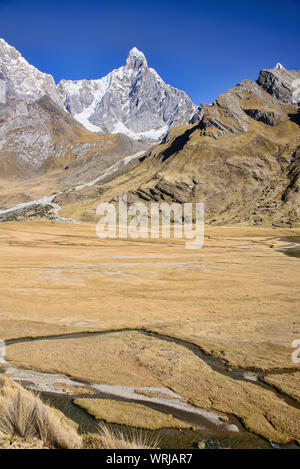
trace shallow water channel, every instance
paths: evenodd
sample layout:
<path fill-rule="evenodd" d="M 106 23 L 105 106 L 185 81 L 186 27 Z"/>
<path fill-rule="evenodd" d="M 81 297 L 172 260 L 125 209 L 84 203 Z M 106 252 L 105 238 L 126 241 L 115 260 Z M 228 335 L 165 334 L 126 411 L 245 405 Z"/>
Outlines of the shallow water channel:
<path fill-rule="evenodd" d="M 135 392 L 136 388 L 100 384 L 83 381 L 64 374 L 54 373 L 31 369 L 27 367 L 22 368 L 5 361 L 6 366 L 5 370 L 11 375 L 13 379 L 21 383 L 27 388 L 39 393 L 44 401 L 49 402 L 78 424 L 81 432 L 99 432 L 99 421 L 84 410 L 73 403 L 75 398 L 104 399 L 137 403 L 173 416 L 187 423 L 192 427 L 188 430 L 184 429 L 162 429 L 153 431 L 140 429 L 135 430 L 150 436 L 157 436 L 160 442 L 159 447 L 163 449 L 178 448 L 190 448 L 197 447 L 197 442 L 205 442 L 206 448 L 270 448 L 274 446 L 262 438 L 246 430 L 236 418 L 230 415 L 226 416 L 219 413 L 197 408 L 187 404 L 180 396 L 165 388 L 142 388 L 138 390 L 151 390 L 165 394 L 165 398 L 151 397 Z M 261 387 L 270 387 L 261 381 L 259 373 L 254 370 L 228 369 L 225 363 L 219 359 L 206 354 L 199 346 L 184 340 L 144 330 L 128 329 L 124 329 L 116 331 L 105 331 L 67 334 L 43 337 L 11 339 L 6 341 L 6 346 L 18 343 L 37 341 L 54 340 L 81 338 L 133 331 L 162 340 L 172 342 L 185 347 L 200 358 L 215 371 L 237 380 L 250 381 Z M 69 393 L 53 384 L 60 383 L 67 386 L 80 386 L 88 387 L 92 394 L 77 394 L 73 391 Z M 130 433 L 129 428 L 123 425 L 109 424 L 111 428 L 122 432 L 125 436 Z M 298 403 L 282 393 L 277 393 L 281 399 L 285 400 L 288 404 L 299 408 Z M 295 447 L 291 444 L 282 447 Z"/>

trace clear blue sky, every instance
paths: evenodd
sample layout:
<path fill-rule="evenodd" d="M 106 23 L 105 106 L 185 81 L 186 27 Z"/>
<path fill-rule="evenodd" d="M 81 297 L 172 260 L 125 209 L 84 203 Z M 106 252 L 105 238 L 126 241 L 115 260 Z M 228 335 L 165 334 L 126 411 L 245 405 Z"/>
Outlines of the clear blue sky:
<path fill-rule="evenodd" d="M 168 0 L 81 0 L 0 0 L 0 36 L 20 51 L 28 61 L 44 72 L 51 73 L 57 82 L 61 79 L 99 78 L 125 63 L 129 49 L 135 46 L 144 52 L 150 66 L 155 68 L 166 82 L 186 91 L 196 103 L 213 101 L 218 95 L 245 78 L 256 79 L 261 68 L 272 68 L 278 60 L 289 69 L 300 69 L 300 0 L 263 0 L 259 1 L 235 0 L 188 0 L 184 1 Z"/>

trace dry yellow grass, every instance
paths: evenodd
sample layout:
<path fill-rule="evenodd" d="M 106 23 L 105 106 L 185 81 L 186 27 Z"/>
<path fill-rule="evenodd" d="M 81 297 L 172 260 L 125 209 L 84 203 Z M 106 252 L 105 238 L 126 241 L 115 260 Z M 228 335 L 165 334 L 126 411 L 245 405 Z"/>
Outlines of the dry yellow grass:
<path fill-rule="evenodd" d="M 297 401 L 300 402 L 300 375 L 299 371 L 294 373 L 272 374 L 264 377 L 264 381 L 279 390 L 290 396 Z"/>
<path fill-rule="evenodd" d="M 138 430 L 134 429 L 127 429 L 127 431 L 115 430 L 111 429 L 106 425 L 103 424 L 99 426 L 100 436 L 101 441 L 105 449 L 157 449 L 159 444 L 159 438 L 143 433 Z"/>
<path fill-rule="evenodd" d="M 157 449 L 159 444 L 159 438 L 136 429 L 127 429 L 123 431 L 118 429 L 112 428 L 105 424 L 99 424 L 99 434 L 87 434 L 83 436 L 83 441 L 85 449 Z"/>
<path fill-rule="evenodd" d="M 183 339 L 197 344 L 209 354 L 225 359 L 230 366 L 253 367 L 266 371 L 271 370 L 289 369 L 291 384 L 284 391 L 293 396 L 295 385 L 293 370 L 300 367 L 292 362 L 292 341 L 300 336 L 299 306 L 300 302 L 300 264 L 298 259 L 288 257 L 277 250 L 284 244 L 275 238 L 299 234 L 299 229 L 279 230 L 241 226 L 223 227 L 207 227 L 204 249 L 193 252 L 185 251 L 182 241 L 165 241 L 97 240 L 94 226 L 73 226 L 32 223 L 20 224 L 13 223 L 0 226 L 1 285 L 0 338 L 58 334 L 68 331 L 103 330 L 126 328 L 143 328 Z M 254 384 L 237 382 L 213 371 L 198 358 L 178 345 L 162 343 L 157 339 L 128 333 L 122 335 L 19 344 L 7 347 L 7 359 L 30 363 L 33 367 L 64 371 L 89 380 L 110 384 L 123 384 L 138 387 L 149 385 L 165 384 L 197 406 L 211 408 L 238 415 L 248 428 L 275 441 L 288 441 L 294 438 L 299 439 L 299 411 L 283 402 L 271 391 L 263 390 Z M 178 361 L 167 360 L 167 353 L 178 355 Z"/>
<path fill-rule="evenodd" d="M 55 448 L 69 449 L 80 448 L 82 444 L 81 438 L 74 427 L 66 422 L 66 419 L 55 410 L 43 404 L 38 397 L 34 396 L 31 392 L 25 390 L 19 386 L 5 378 L 0 380 L 2 385 L 1 391 L 0 404 L 0 427 L 3 432 L 8 435 L 15 435 L 25 439 L 31 439 L 35 438 L 41 440 L 45 446 Z"/>
<path fill-rule="evenodd" d="M 124 332 L 105 336 L 54 341 L 43 341 L 43 346 L 38 342 L 13 345 L 8 348 L 8 358 L 17 361 L 27 362 L 34 368 L 67 373 L 79 378 L 104 384 L 130 386 L 164 386 L 172 390 L 197 407 L 211 409 L 238 416 L 248 429 L 273 441 L 285 443 L 293 439 L 300 441 L 299 410 L 287 404 L 272 391 L 264 389 L 253 383 L 237 381 L 212 370 L 205 362 L 183 346 L 161 340 L 155 337 L 148 337 L 135 332 Z M 158 415 L 159 419 L 154 419 L 152 411 L 144 408 L 145 415 L 140 419 L 141 410 L 139 405 L 120 402 L 107 403 L 101 400 L 85 398 L 74 401 L 92 414 L 109 422 L 117 422 L 127 425 L 154 428 L 168 426 L 168 416 Z"/>
<path fill-rule="evenodd" d="M 140 326 L 186 337 L 224 356 L 233 364 L 273 367 L 292 366 L 290 344 L 300 331 L 298 308 L 300 300 L 299 283 L 299 261 L 276 251 L 276 246 L 284 244 L 273 240 L 278 236 L 297 234 L 299 230 L 275 230 L 242 227 L 222 228 L 207 228 L 204 249 L 191 253 L 185 250 L 181 242 L 157 242 L 97 240 L 93 226 L 76 227 L 72 226 L 27 223 L 1 225 L 0 233 L 0 245 L 1 264 L 0 277 L 1 292 L 0 335 L 2 339 L 19 336 L 57 334 L 77 330 L 105 329 Z"/>
<path fill-rule="evenodd" d="M 29 363 L 33 368 L 56 372 L 64 372 L 87 381 L 106 384 L 143 387 L 144 386 L 159 386 L 159 381 L 140 364 L 137 359 L 141 347 L 149 347 L 148 341 L 141 341 L 138 333 L 119 333 L 109 336 L 62 340 L 47 340 L 40 342 L 20 343 L 7 347 L 7 359 L 18 362 Z M 154 363 L 156 350 L 151 341 L 151 348 L 149 352 Z"/>
<path fill-rule="evenodd" d="M 99 434 L 91 434 L 79 435 L 75 425 L 67 419 L 58 411 L 42 403 L 38 397 L 6 377 L 1 377 L 0 382 L 0 449 L 38 449 L 45 448 L 78 449 L 82 448 L 91 449 L 155 449 L 158 445 L 158 439 L 134 429 L 124 432 L 115 430 L 103 424 L 99 426 Z M 108 400 L 107 405 L 112 404 Z"/>
<path fill-rule="evenodd" d="M 191 426 L 171 416 L 139 404 L 117 401 L 106 399 L 75 399 L 74 403 L 82 408 L 99 420 L 103 420 L 109 423 L 118 423 L 126 426 L 152 430 L 156 430 L 162 428 L 188 428 Z"/>

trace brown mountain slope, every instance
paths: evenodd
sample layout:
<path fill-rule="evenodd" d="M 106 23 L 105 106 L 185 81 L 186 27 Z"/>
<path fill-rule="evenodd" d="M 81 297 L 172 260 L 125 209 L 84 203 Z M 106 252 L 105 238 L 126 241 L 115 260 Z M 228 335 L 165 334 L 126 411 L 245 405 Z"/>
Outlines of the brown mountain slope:
<path fill-rule="evenodd" d="M 28 103 L 12 94 L 7 99 L 6 104 L 0 104 L 0 210 L 13 205 L 37 199 L 70 188 L 74 185 L 89 181 L 95 178 L 106 168 L 128 155 L 133 154 L 144 148 L 142 144 L 124 135 L 119 134 L 111 135 L 100 135 L 87 130 L 66 112 L 58 107 L 49 97 L 45 96 L 33 102 Z"/>
<path fill-rule="evenodd" d="M 36 101 L 28 103 L 12 95 L 5 104 L 0 105 L 0 178 L 22 179 L 63 169 L 71 163 L 88 157 L 97 159 L 120 144 L 126 147 L 132 146 L 128 154 L 141 148 L 140 144 L 132 141 L 127 137 L 116 135 L 111 136 L 95 134 L 87 130 L 66 112 L 58 107 L 49 97 L 45 96 Z"/>
<path fill-rule="evenodd" d="M 62 212 L 66 215 L 80 218 L 83 212 L 94 216 L 97 204 L 101 201 L 117 200 L 118 195 L 127 193 L 130 202 L 140 200 L 149 203 L 154 201 L 197 202 L 205 202 L 206 219 L 214 223 L 222 223 L 246 221 L 256 224 L 265 223 L 298 222 L 300 214 L 300 135 L 298 106 L 285 103 L 266 91 L 257 83 L 245 80 L 219 97 L 205 112 L 200 122 L 194 125 L 181 126 L 171 130 L 164 142 L 153 149 L 129 172 L 95 186 L 82 194 L 85 198 L 84 204 L 77 201 L 60 199 L 65 208 Z"/>

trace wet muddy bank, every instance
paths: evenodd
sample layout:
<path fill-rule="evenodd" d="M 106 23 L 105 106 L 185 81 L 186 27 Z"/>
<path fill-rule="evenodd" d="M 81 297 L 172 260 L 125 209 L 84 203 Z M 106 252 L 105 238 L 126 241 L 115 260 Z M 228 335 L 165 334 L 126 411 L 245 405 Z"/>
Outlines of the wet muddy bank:
<path fill-rule="evenodd" d="M 58 340 L 81 339 L 130 332 L 135 332 L 145 336 L 152 337 L 184 347 L 190 351 L 208 365 L 214 371 L 227 377 L 238 381 L 249 382 L 262 388 L 270 390 L 276 394 L 280 399 L 285 401 L 290 406 L 300 409 L 300 403 L 274 386 L 269 384 L 264 381 L 264 377 L 274 373 L 291 373 L 296 371 L 300 371 L 299 369 L 279 369 L 261 371 L 254 368 L 248 367 L 247 369 L 232 367 L 223 360 L 217 357 L 208 354 L 197 345 L 191 342 L 178 338 L 164 334 L 144 329 L 123 328 L 123 329 L 95 331 L 71 333 L 60 335 L 53 335 L 36 337 L 32 338 L 28 337 L 15 339 L 10 339 L 5 342 L 6 346 L 22 343 L 31 342 L 51 340 Z M 78 380 L 84 384 L 84 381 Z"/>
<path fill-rule="evenodd" d="M 236 435 L 229 434 L 215 435 L 213 431 L 196 429 L 178 429 L 164 428 L 157 430 L 151 430 L 128 427 L 123 425 L 108 423 L 102 420 L 98 420 L 79 407 L 74 404 L 72 398 L 65 396 L 61 396 L 51 393 L 39 393 L 42 400 L 61 411 L 68 418 L 78 424 L 80 433 L 99 433 L 99 425 L 107 425 L 110 429 L 118 434 L 121 433 L 126 439 L 126 435 L 131 435 L 133 432 L 144 436 L 152 441 L 155 440 L 159 441 L 159 449 L 196 449 L 199 442 L 204 442 L 207 449 L 218 449 L 222 448 L 239 449 L 254 449 L 256 448 L 269 449 L 273 448 L 270 443 L 254 434 L 247 432 L 240 433 Z"/>
<path fill-rule="evenodd" d="M 167 394 L 165 398 L 151 397 L 142 394 L 143 391 L 149 390 L 149 388 L 140 388 L 115 385 L 109 385 L 93 383 L 78 379 L 59 373 L 53 373 L 25 368 L 17 367 L 7 361 L 7 367 L 2 370 L 9 374 L 16 382 L 18 382 L 28 389 L 40 393 L 55 396 L 58 398 L 73 400 L 78 399 L 102 399 L 139 404 L 149 408 L 174 417 L 192 426 L 211 432 L 224 435 L 229 433 L 236 434 L 244 430 L 237 419 L 229 414 L 224 420 L 224 414 L 191 406 L 179 395 L 169 396 L 170 391 L 165 387 L 151 389 Z"/>
<path fill-rule="evenodd" d="M 270 448 L 271 444 L 264 439 L 246 430 L 236 418 L 231 415 L 223 415 L 219 412 L 209 411 L 188 405 L 183 398 L 169 389 L 162 387 L 152 389 L 158 392 L 165 394 L 165 398 L 148 397 L 141 392 L 150 388 L 138 388 L 139 394 L 136 387 L 132 388 L 124 386 L 99 384 L 85 381 L 63 373 L 54 373 L 17 366 L 6 361 L 6 370 L 14 379 L 22 384 L 27 388 L 39 393 L 43 399 L 48 399 L 68 417 L 79 424 L 81 432 L 95 432 L 98 428 L 98 421 L 83 409 L 73 403 L 74 399 L 82 398 L 95 399 L 106 399 L 140 404 L 166 414 L 171 414 L 176 418 L 189 424 L 194 430 L 179 429 L 139 430 L 143 432 L 149 432 L 162 437 L 161 448 L 190 448 L 196 445 L 198 441 L 204 441 L 207 447 L 250 448 Z M 240 369 L 232 369 L 222 360 L 207 354 L 198 346 L 185 340 L 154 332 L 141 329 L 128 329 L 74 333 L 38 337 L 32 338 L 28 337 L 7 340 L 4 344 L 8 347 L 13 344 L 40 341 L 53 340 L 81 339 L 94 336 L 101 336 L 124 332 L 135 332 L 186 347 L 215 371 L 232 379 L 244 381 L 250 381 L 255 385 L 269 389 L 288 404 L 300 409 L 299 403 L 273 387 L 261 381 L 263 375 L 258 371 L 252 371 Z M 114 424 L 119 430 L 126 432 L 127 427 L 122 425 Z M 66 389 L 63 393 L 61 388 L 57 388 L 57 383 L 61 383 Z M 84 389 L 76 391 L 76 386 L 88 388 L 86 393 Z M 297 447 L 293 445 L 283 445 L 284 448 Z M 272 373 L 272 370 L 263 373 L 265 375 Z M 293 370 L 280 370 L 287 373 Z"/>
<path fill-rule="evenodd" d="M 291 243 L 290 244 L 281 248 L 280 251 L 287 255 L 291 257 L 300 258 L 300 236 L 292 236 L 290 237 L 280 238 L 280 241 L 285 241 L 283 242 Z"/>
<path fill-rule="evenodd" d="M 199 442 L 204 442 L 206 448 L 217 449 L 222 448 L 253 449 L 258 448 L 271 449 L 272 445 L 263 438 L 245 430 L 236 418 L 232 417 L 239 431 L 227 431 L 225 427 L 221 427 L 212 424 L 204 420 L 195 419 L 195 425 L 192 425 L 193 420 L 187 412 L 178 412 L 157 403 L 136 401 L 136 402 L 161 412 L 171 412 L 176 418 L 180 418 L 191 425 L 191 429 L 181 428 L 162 428 L 157 430 L 153 430 L 131 427 L 114 423 L 107 423 L 103 420 L 97 419 L 82 408 L 74 404 L 74 399 L 78 397 L 84 397 L 64 394 L 57 391 L 53 392 L 39 391 L 30 378 L 30 374 L 31 370 L 20 370 L 21 376 L 12 376 L 13 379 L 18 382 L 27 389 L 32 391 L 36 394 L 46 403 L 59 410 L 69 419 L 77 424 L 80 433 L 99 433 L 99 427 L 103 424 L 107 426 L 118 434 L 131 436 L 133 432 L 151 439 L 149 441 L 159 441 L 159 448 L 164 449 L 188 449 L 197 448 Z M 101 399 L 112 399 L 116 401 L 135 402 L 135 400 L 123 398 L 113 395 L 101 393 L 95 396 L 85 395 L 85 397 Z M 12 372 L 12 367 L 7 370 L 2 369 L 2 371 Z M 53 374 L 53 379 L 57 379 L 57 375 Z"/>

